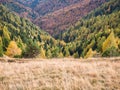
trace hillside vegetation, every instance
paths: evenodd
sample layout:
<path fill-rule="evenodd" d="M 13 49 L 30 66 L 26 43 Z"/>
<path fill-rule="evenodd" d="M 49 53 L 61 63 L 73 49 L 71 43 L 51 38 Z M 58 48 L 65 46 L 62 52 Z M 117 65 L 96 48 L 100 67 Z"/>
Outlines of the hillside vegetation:
<path fill-rule="evenodd" d="M 67 28 L 71 26 L 72 25 L 73 25 L 80 19 L 84 16 L 88 14 L 91 11 L 100 6 L 107 1 L 109 0 L 96 0 L 98 1 L 92 0 L 75 0 L 76 2 L 70 5 L 69 4 L 69 1 L 73 2 L 71 1 L 73 0 L 65 0 L 68 4 L 68 5 L 66 5 L 66 6 L 45 15 L 41 18 L 41 17 L 36 19 L 35 21 L 34 21 L 36 25 L 40 26 L 40 27 L 48 32 L 53 36 L 57 36 L 60 32 L 64 32 L 66 29 Z M 59 1 L 65 1 L 63 0 L 57 0 Z M 53 3 L 53 0 L 52 1 Z M 64 2 L 63 3 L 65 4 Z"/>
<path fill-rule="evenodd" d="M 65 30 L 67 30 L 68 31 L 59 33 L 60 34 L 55 37 L 59 40 L 56 40 L 51 36 L 32 23 L 28 20 L 20 17 L 16 14 L 15 14 L 6 8 L 6 4 L 4 3 L 0 5 L 0 52 L 0 56 L 4 56 L 6 55 L 10 57 L 26 57 L 31 58 L 35 57 L 42 58 L 57 58 L 70 57 L 79 58 L 100 57 L 109 57 L 120 56 L 120 4 L 119 6 L 120 0 L 113 0 L 105 3 L 101 6 L 97 8 L 78 21 L 76 24 Z M 55 23 L 60 23 L 58 22 L 57 22 Z"/>
<path fill-rule="evenodd" d="M 47 53 L 48 58 L 49 57 L 56 57 L 54 56 L 58 55 L 59 51 L 55 52 L 56 48 L 60 48 L 58 47 L 64 45 L 64 41 L 63 44 L 59 44 L 63 42 L 59 41 L 58 41 L 53 38 L 47 33 L 43 31 L 38 27 L 36 26 L 28 20 L 23 18 L 21 18 L 17 15 L 16 15 L 11 12 L 5 7 L 2 5 L 0 5 L 0 56 L 4 56 L 2 55 L 5 54 L 8 56 L 13 57 L 40 57 L 45 58 Z"/>
<path fill-rule="evenodd" d="M 113 0 L 106 3 L 100 7 L 93 11 L 85 17 L 79 21 L 73 26 L 68 29 L 68 31 L 62 34 L 60 34 L 58 38 L 59 38 L 62 40 L 63 40 L 68 43 L 65 49 L 69 51 L 70 53 L 70 55 L 75 55 L 75 57 L 80 57 L 78 56 L 87 57 L 91 56 L 90 57 L 95 55 L 96 56 L 119 56 L 120 54 L 120 4 L 119 6 L 120 0 Z"/>
<path fill-rule="evenodd" d="M 23 17 L 25 17 L 29 19 L 35 24 L 39 26 L 41 28 L 49 33 L 53 36 L 55 36 L 59 34 L 60 32 L 65 30 L 76 22 L 81 18 L 86 15 L 91 11 L 100 6 L 104 3 L 108 1 L 110 0 L 107 0 L 75 0 L 12 0 L 14 1 L 8 3 L 8 2 L 3 4 L 12 11 L 13 11 L 19 15 Z"/>

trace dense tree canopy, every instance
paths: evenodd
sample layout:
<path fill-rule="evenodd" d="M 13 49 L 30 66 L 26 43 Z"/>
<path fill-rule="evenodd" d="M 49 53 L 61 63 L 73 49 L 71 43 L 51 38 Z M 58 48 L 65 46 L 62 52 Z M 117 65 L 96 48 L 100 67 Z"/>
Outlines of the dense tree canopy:
<path fill-rule="evenodd" d="M 17 55 L 22 55 L 19 57 L 24 57 L 31 58 L 35 57 L 42 58 L 48 58 L 59 57 L 57 58 L 66 57 L 71 57 L 78 58 L 82 57 L 87 58 L 99 55 L 100 56 L 106 56 L 104 57 L 111 56 L 120 56 L 120 6 L 119 4 L 120 0 L 113 0 L 106 3 L 89 14 L 80 20 L 74 25 L 69 28 L 68 31 L 60 33 L 58 36 L 58 40 L 56 40 L 47 33 L 42 30 L 38 27 L 36 26 L 28 20 L 20 17 L 18 15 L 14 14 L 2 5 L 0 5 L 0 56 L 4 56 L 2 55 L 5 54 L 11 57 L 13 57 Z M 17 51 L 19 52 L 13 52 L 15 51 L 13 50 Z"/>
<path fill-rule="evenodd" d="M 73 26 L 70 27 L 67 32 L 62 33 L 62 36 L 61 33 L 59 37 L 63 37 L 59 39 L 63 39 L 66 43 L 67 41 L 67 46 L 66 46 L 71 55 L 72 55 L 77 52 L 80 56 L 81 57 L 86 57 L 86 54 L 88 57 L 91 51 L 92 53 L 92 50 L 95 50 L 96 52 L 101 54 L 109 48 L 111 48 L 113 46 L 118 50 L 115 50 L 119 52 L 120 50 L 119 43 L 120 45 L 119 39 L 120 41 L 120 4 L 119 6 L 120 0 L 113 0 L 106 3 L 100 7 L 96 9 L 79 21 Z M 72 46 L 72 50 L 71 48 Z"/>

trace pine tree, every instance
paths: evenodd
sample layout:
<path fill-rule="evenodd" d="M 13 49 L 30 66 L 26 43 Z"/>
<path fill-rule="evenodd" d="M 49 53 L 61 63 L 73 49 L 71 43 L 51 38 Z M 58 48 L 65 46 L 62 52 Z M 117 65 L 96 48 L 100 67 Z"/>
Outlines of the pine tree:
<path fill-rule="evenodd" d="M 120 56 L 120 52 L 116 47 L 112 46 L 113 47 L 108 48 L 103 52 L 102 56 L 105 57 L 113 57 Z"/>
<path fill-rule="evenodd" d="M 46 56 L 47 58 L 51 58 L 52 56 L 52 54 L 50 50 L 47 50 L 46 52 Z"/>
<path fill-rule="evenodd" d="M 69 52 L 68 48 L 65 48 L 64 52 L 63 53 L 65 57 L 66 57 L 70 56 L 70 52 Z"/>
<path fill-rule="evenodd" d="M 37 57 L 40 53 L 40 49 L 37 43 L 32 41 L 31 39 L 28 41 L 27 42 L 26 50 L 23 52 L 23 56 L 28 58 L 32 58 Z"/>
<path fill-rule="evenodd" d="M 3 28 L 3 37 L 9 40 L 10 40 L 10 33 L 5 25 Z"/>
<path fill-rule="evenodd" d="M 63 56 L 63 53 L 61 51 L 57 57 L 60 58 L 64 57 Z"/>
<path fill-rule="evenodd" d="M 3 49 L 5 52 L 7 45 L 8 47 L 8 45 L 10 41 L 10 33 L 5 25 L 3 28 L 3 36 L 2 34 L 3 40 Z"/>
<path fill-rule="evenodd" d="M 59 47 L 53 47 L 52 53 L 52 57 L 58 57 L 59 55 L 59 50 L 60 52 Z"/>

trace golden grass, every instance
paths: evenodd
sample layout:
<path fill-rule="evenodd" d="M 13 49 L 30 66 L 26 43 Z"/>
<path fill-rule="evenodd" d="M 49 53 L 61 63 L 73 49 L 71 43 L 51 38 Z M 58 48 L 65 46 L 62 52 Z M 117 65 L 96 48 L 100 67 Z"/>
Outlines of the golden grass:
<path fill-rule="evenodd" d="M 58 60 L 52 59 L 54 60 L 50 60 L 32 61 L 22 63 L 14 62 L 8 63 L 10 62 L 0 62 L 0 90 L 120 90 L 120 60 L 102 60 L 96 61 L 98 60 L 88 61 L 90 60 L 86 61 L 74 60 L 73 59 L 69 60 L 64 59 Z"/>

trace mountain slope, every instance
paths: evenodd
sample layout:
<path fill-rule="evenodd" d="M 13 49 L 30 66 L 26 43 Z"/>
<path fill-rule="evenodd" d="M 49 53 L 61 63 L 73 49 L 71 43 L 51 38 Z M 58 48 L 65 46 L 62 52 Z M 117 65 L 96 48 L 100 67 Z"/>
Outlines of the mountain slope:
<path fill-rule="evenodd" d="M 77 58 L 82 57 L 86 58 L 94 56 L 120 56 L 120 7 L 120 0 L 113 0 L 103 4 L 103 5 L 98 8 L 94 10 L 86 16 L 81 19 L 74 25 L 69 28 L 68 31 L 59 34 L 56 38 L 60 39 L 61 40 L 56 40 L 50 36 L 50 35 L 43 31 L 26 19 L 20 18 L 18 15 L 14 14 L 8 10 L 2 5 L 0 7 L 0 16 L 1 14 L 0 21 L 0 48 L 0 54 L 3 48 L 3 50 L 2 54 L 5 54 L 6 50 L 7 47 L 11 45 L 8 44 L 12 41 L 15 41 L 22 50 L 25 54 L 27 50 L 28 52 L 24 55 L 30 56 L 34 55 L 35 56 L 39 56 L 36 53 L 40 55 L 40 57 L 45 58 L 45 57 L 49 58 L 54 57 L 67 57 L 71 56 Z M 25 7 L 29 12 L 29 10 L 30 6 Z M 35 44 L 30 43 L 29 44 L 29 40 L 33 42 Z M 10 5 L 8 5 L 4 3 L 6 7 Z M 58 12 L 53 15 L 56 15 L 60 12 Z M 69 11 L 70 8 L 66 9 Z M 22 48 L 25 47 L 25 50 Z M 24 8 L 24 6 L 20 6 L 22 7 Z M 22 47 L 20 46 L 23 45 Z"/>
<path fill-rule="evenodd" d="M 3 2 L 3 3 L 6 8 L 10 8 L 8 9 L 22 17 L 30 19 L 32 22 L 37 16 L 38 18 L 39 14 L 33 10 L 31 8 L 24 5 L 19 2 L 13 0 L 8 2 Z"/>
<path fill-rule="evenodd" d="M 24 5 L 33 9 L 39 13 L 40 15 L 44 15 L 49 13 L 60 9 L 69 5 L 70 5 L 81 2 L 82 1 L 84 0 L 31 0 L 33 1 L 29 0 L 24 1 L 26 0 L 14 0 Z"/>
<path fill-rule="evenodd" d="M 56 35 L 60 33 L 62 31 L 66 30 L 66 28 L 71 27 L 69 26 L 74 25 L 75 21 L 76 22 L 81 18 L 86 15 L 91 11 L 99 6 L 105 2 L 107 1 L 105 0 L 96 0 L 98 1 L 90 0 L 81 0 L 80 2 L 72 4 L 73 5 L 69 5 L 60 9 L 50 13 L 40 18 L 37 18 L 35 21 L 36 24 L 40 26 L 40 27 L 48 32 L 52 35 Z"/>
<path fill-rule="evenodd" d="M 60 32 L 65 30 L 76 22 L 82 17 L 88 14 L 89 12 L 98 7 L 102 4 L 109 0 L 77 0 L 31 0 L 13 0 L 13 2 L 9 3 L 5 3 L 4 5 L 20 15 L 20 16 L 29 18 L 31 21 L 40 27 L 44 30 L 48 32 L 52 35 L 54 36 L 60 33 Z"/>
<path fill-rule="evenodd" d="M 89 55 L 87 56 L 96 52 L 103 56 L 106 55 L 114 56 L 114 54 L 119 55 L 120 55 L 120 4 L 119 6 L 120 0 L 113 0 L 106 3 L 94 11 L 89 14 L 85 17 L 79 21 L 66 32 L 60 35 L 59 34 L 59 38 L 65 41 L 66 42 L 68 42 L 68 46 L 66 46 L 66 47 L 72 56 L 75 52 L 76 54 L 77 52 L 78 56 L 82 56 L 85 57 L 88 53 Z M 107 47 L 106 51 L 105 49 L 104 51 L 104 47 Z M 114 45 L 113 43 L 114 41 Z M 115 48 L 116 46 L 116 50 Z"/>
<path fill-rule="evenodd" d="M 11 34 L 10 38 L 13 39 L 15 35 L 16 36 L 22 34 L 23 34 L 27 35 L 22 38 L 29 38 L 27 39 L 32 38 L 30 39 L 35 38 L 37 38 L 39 34 L 42 35 L 47 36 L 48 34 L 40 29 L 40 28 L 31 23 L 29 20 L 22 18 L 19 17 L 19 16 L 12 13 L 2 5 L 0 5 L 0 15 L 1 13 L 0 19 L 1 23 L 0 21 L 1 28 L 4 28 L 4 26 L 7 27 L 9 32 L 10 32 L 13 34 Z M 29 34 L 29 35 L 26 34 L 30 33 Z M 11 32 L 16 32 L 14 33 Z"/>
<path fill-rule="evenodd" d="M 30 56 L 27 53 L 27 56 L 32 57 L 33 54 L 35 57 L 37 56 L 36 54 L 34 55 L 34 53 L 39 53 L 40 50 L 42 50 L 41 53 L 44 52 L 44 56 L 45 58 L 45 54 L 47 51 L 49 47 L 49 50 L 52 49 L 51 51 L 54 50 L 54 47 L 58 47 L 57 44 L 58 42 L 47 33 L 42 30 L 38 27 L 36 26 L 28 20 L 23 18 L 21 18 L 17 15 L 11 12 L 5 7 L 2 5 L 0 5 L 0 55 L 3 54 L 5 54 L 6 50 L 8 50 L 7 48 L 9 45 L 11 41 L 15 41 L 20 48 L 23 52 L 24 53 L 26 53 L 27 48 L 31 49 L 30 50 L 28 53 L 31 53 L 32 51 L 32 55 Z M 38 51 L 36 52 L 36 49 L 38 49 Z M 9 47 L 12 48 L 12 46 Z M 52 51 L 51 54 L 52 56 Z M 13 51 L 12 53 L 14 53 Z"/>

